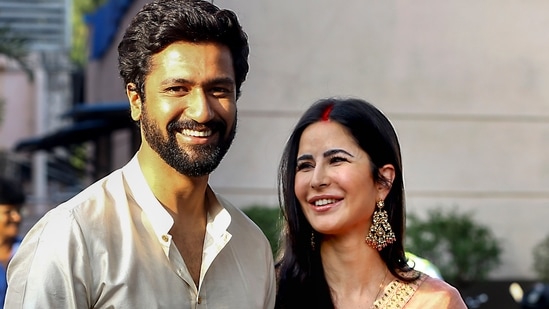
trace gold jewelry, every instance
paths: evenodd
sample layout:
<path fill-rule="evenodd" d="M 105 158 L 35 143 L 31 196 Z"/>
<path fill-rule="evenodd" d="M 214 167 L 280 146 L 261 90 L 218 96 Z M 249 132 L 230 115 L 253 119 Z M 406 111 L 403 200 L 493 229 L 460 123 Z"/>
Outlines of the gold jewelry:
<path fill-rule="evenodd" d="M 385 274 L 381 282 L 380 282 L 378 291 L 375 298 L 374 299 L 370 308 L 371 309 L 377 308 L 376 304 L 375 306 L 376 301 L 380 295 L 381 292 L 384 285 L 384 283 L 387 277 L 388 272 L 388 268 L 386 268 Z"/>
<path fill-rule="evenodd" d="M 395 233 L 392 230 L 388 220 L 388 216 L 387 211 L 383 210 L 384 204 L 384 200 L 380 200 L 376 203 L 377 209 L 373 215 L 373 221 L 368 234 L 365 241 L 371 247 L 380 251 L 388 245 L 396 241 Z"/>

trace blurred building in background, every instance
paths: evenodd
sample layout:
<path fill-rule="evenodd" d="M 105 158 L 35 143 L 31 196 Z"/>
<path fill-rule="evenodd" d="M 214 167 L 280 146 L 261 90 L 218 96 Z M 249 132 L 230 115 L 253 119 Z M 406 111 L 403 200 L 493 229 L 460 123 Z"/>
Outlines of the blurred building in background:
<path fill-rule="evenodd" d="M 21 139 L 34 136 L 41 136 L 65 126 L 67 121 L 59 117 L 73 106 L 72 95 L 71 69 L 69 59 L 70 31 L 69 27 L 71 0 L 1 0 L 0 5 L 0 26 L 3 30 L 3 44 L 7 44 L 8 38 L 17 38 L 22 40 L 27 54 L 23 60 L 29 71 L 22 70 L 22 64 L 0 54 L 0 99 L 2 103 L 2 121 L 0 125 L 0 173 L 19 181 L 27 180 L 30 201 L 40 213 L 47 210 L 50 205 L 50 194 L 57 192 L 50 190 L 52 186 L 69 186 L 76 181 L 66 170 L 64 153 L 48 154 L 41 149 L 31 153 L 16 155 L 12 152 L 14 147 Z"/>
<path fill-rule="evenodd" d="M 503 264 L 491 277 L 496 278 L 533 278 L 531 249 L 549 232 L 546 221 L 549 216 L 549 62 L 548 3 L 541 1 L 462 1 L 444 2 L 425 0 L 411 2 L 389 1 L 347 1 L 343 3 L 325 0 L 305 1 L 282 0 L 272 1 L 219 0 L 215 4 L 236 10 L 249 36 L 251 47 L 250 61 L 251 69 L 239 103 L 239 122 L 235 142 L 211 181 L 214 189 L 242 208 L 251 205 L 277 206 L 276 179 L 278 162 L 288 135 L 303 110 L 320 97 L 337 95 L 361 97 L 381 108 L 393 122 L 401 140 L 408 211 L 420 214 L 431 208 L 457 208 L 462 211 L 472 211 L 480 222 L 490 226 L 504 247 Z M 90 28 L 90 60 L 85 72 L 83 106 L 79 114 L 60 93 L 47 99 L 70 115 L 66 130 L 79 121 L 104 119 L 108 115 L 115 115 L 107 125 L 94 126 L 74 142 L 72 154 L 84 151 L 86 177 L 78 184 L 83 186 L 127 161 L 139 143 L 135 128 L 129 125 L 124 87 L 118 76 L 116 46 L 128 21 L 146 1 L 142 0 L 111 0 L 87 18 Z M 52 125 L 38 130 L 35 119 L 15 109 L 5 109 L 9 113 L 1 128 L 2 145 L 36 156 L 47 137 L 60 132 Z M 31 110 L 36 110 L 37 89 L 9 95 L 10 100 L 19 100 Z M 7 97 L 6 74 L 20 75 L 5 64 L 0 76 L 0 96 Z M 66 145 L 50 145 L 48 159 L 58 152 L 68 153 Z M 20 135 L 14 139 L 6 132 L 8 124 Z M 60 86 L 57 76 L 48 76 L 47 83 Z M 47 121 L 68 121 L 51 114 Z M 18 83 L 30 87 L 28 81 L 17 75 Z M 7 135 L 12 141 L 4 144 Z"/>

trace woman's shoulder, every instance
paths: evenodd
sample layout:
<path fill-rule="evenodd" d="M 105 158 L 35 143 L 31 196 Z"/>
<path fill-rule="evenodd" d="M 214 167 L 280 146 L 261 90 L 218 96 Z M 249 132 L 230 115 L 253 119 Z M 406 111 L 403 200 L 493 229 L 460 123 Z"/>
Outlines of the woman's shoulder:
<path fill-rule="evenodd" d="M 424 279 L 412 298 L 410 300 L 406 307 L 407 308 L 437 308 L 460 309 L 465 309 L 467 308 L 458 290 L 448 283 L 440 279 L 430 277 L 427 275 L 423 274 L 421 275 Z"/>

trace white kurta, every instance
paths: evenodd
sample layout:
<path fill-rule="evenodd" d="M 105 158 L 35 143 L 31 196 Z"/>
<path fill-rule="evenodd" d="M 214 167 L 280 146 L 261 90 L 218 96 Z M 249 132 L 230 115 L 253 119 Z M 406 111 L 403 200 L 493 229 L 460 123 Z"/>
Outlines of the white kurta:
<path fill-rule="evenodd" d="M 172 241 L 169 231 L 173 224 L 173 219 L 153 195 L 145 180 L 135 156 L 127 165 L 92 185 L 68 201 L 48 212 L 27 234 L 8 268 L 8 289 L 5 308 L 147 308 L 237 308 L 241 309 L 273 308 L 276 291 L 272 253 L 268 241 L 259 228 L 239 210 L 207 188 L 211 199 L 218 201 L 217 208 L 212 209 L 209 214 L 202 259 L 200 286 L 196 287 L 179 252 Z"/>

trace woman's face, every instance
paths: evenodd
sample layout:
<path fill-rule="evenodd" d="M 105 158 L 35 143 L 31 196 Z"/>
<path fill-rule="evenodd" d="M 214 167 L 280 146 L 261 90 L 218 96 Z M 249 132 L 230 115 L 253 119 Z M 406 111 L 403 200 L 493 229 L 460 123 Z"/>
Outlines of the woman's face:
<path fill-rule="evenodd" d="M 295 181 L 295 192 L 306 217 L 315 230 L 325 235 L 338 235 L 355 232 L 365 236 L 371 224 L 371 218 L 375 208 L 376 201 L 384 198 L 388 192 L 387 188 L 373 181 L 370 159 L 367 153 L 360 148 L 347 128 L 334 121 L 323 121 L 312 124 L 304 130 L 299 143 Z"/>

